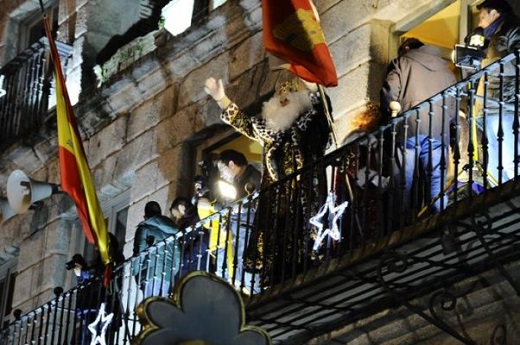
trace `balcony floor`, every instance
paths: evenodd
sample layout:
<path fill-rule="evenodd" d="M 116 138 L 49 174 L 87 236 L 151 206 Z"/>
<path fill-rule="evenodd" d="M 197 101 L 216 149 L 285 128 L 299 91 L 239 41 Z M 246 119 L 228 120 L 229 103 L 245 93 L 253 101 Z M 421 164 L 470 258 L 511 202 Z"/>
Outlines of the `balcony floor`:
<path fill-rule="evenodd" d="M 520 183 L 510 181 L 500 187 L 458 203 L 442 213 L 401 231 L 397 231 L 386 241 L 353 253 L 347 257 L 335 259 L 249 300 L 246 309 L 249 323 L 262 327 L 270 333 L 274 344 L 299 344 L 343 326 L 371 316 L 379 312 L 405 304 L 414 298 L 423 296 L 481 273 L 494 267 L 498 267 L 519 257 L 520 234 Z M 448 232 L 453 235 L 441 240 L 442 235 Z M 406 300 L 398 296 L 407 296 Z"/>

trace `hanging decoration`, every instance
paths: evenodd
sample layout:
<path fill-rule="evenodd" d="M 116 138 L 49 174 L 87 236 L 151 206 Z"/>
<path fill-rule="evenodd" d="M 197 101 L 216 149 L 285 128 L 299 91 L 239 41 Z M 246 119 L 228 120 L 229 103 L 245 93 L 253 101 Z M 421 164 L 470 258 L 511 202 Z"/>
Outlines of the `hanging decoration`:
<path fill-rule="evenodd" d="M 4 96 L 5 94 L 6 96 L 6 91 L 7 90 L 3 89 L 4 78 L 5 79 L 4 75 L 0 75 L 0 98 Z"/>
<path fill-rule="evenodd" d="M 107 345 L 105 340 L 106 336 L 106 332 L 108 328 L 112 321 L 114 315 L 115 314 L 111 313 L 107 315 L 105 311 L 105 303 L 101 303 L 96 319 L 90 324 L 89 324 L 88 328 L 92 335 L 91 340 L 92 338 L 90 345 Z"/>
<path fill-rule="evenodd" d="M 336 195 L 331 191 L 329 193 L 325 202 L 320 208 L 317 214 L 309 220 L 310 224 L 317 228 L 317 234 L 314 241 L 313 250 L 318 251 L 326 236 L 328 236 L 336 241 L 340 240 L 341 233 L 339 229 L 338 221 L 343 214 L 348 205 L 348 200 L 336 206 Z M 326 214 L 328 216 L 324 219 Z"/>

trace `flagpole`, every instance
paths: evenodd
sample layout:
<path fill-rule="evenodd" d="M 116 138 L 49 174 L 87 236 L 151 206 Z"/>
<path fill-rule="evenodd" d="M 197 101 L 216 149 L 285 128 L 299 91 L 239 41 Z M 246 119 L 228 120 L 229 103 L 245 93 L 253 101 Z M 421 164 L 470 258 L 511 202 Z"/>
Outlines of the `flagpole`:
<path fill-rule="evenodd" d="M 316 84 L 318 88 L 320 95 L 321 100 L 325 114 L 331 130 L 333 140 L 336 147 L 337 149 L 338 147 L 338 143 L 337 138 L 334 127 L 333 125 L 334 121 L 331 114 L 323 87 L 322 85 L 318 84 Z"/>

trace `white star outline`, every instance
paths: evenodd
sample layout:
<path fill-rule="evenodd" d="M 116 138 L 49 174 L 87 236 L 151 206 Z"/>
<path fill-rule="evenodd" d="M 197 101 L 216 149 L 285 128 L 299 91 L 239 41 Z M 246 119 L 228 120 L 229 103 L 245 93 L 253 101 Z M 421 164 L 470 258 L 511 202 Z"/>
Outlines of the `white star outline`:
<path fill-rule="evenodd" d="M 92 335 L 92 339 L 89 345 L 94 345 L 98 344 L 102 345 L 106 345 L 105 338 L 106 331 L 108 327 L 112 321 L 114 315 L 115 314 L 111 313 L 107 315 L 105 311 L 105 303 L 101 303 L 96 319 L 90 324 L 89 324 L 88 328 Z M 98 326 L 101 322 L 101 333 L 97 334 Z"/>
<path fill-rule="evenodd" d="M 310 224 L 315 226 L 318 230 L 316 238 L 314 242 L 313 249 L 315 251 L 319 250 L 322 242 L 325 237 L 328 236 L 335 240 L 340 240 L 340 233 L 338 225 L 338 220 L 343 214 L 348 205 L 348 200 L 336 206 L 336 196 L 333 192 L 329 192 L 326 201 L 320 208 L 317 214 L 309 220 Z M 327 228 L 325 230 L 323 218 L 327 211 L 329 211 Z"/>

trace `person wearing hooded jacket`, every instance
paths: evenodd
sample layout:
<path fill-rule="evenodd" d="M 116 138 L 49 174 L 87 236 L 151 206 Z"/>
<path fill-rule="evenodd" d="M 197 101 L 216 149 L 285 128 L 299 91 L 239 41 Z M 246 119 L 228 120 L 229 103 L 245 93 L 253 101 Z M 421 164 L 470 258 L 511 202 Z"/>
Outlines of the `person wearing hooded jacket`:
<path fill-rule="evenodd" d="M 170 240 L 169 238 L 177 234 L 179 230 L 171 219 L 163 215 L 160 205 L 154 201 L 150 201 L 145 205 L 144 216 L 144 220 L 138 224 L 134 240 L 134 247 L 133 251 L 134 257 L 139 257 L 138 262 L 133 262 L 133 275 L 136 276 L 145 298 L 151 296 L 159 296 L 168 297 L 173 278 L 179 270 L 181 249 L 177 239 Z M 150 249 L 151 253 L 148 253 L 144 256 L 140 253 L 155 245 L 155 248 Z"/>
<path fill-rule="evenodd" d="M 421 205 L 412 205 L 412 186 L 414 182 L 415 167 L 421 167 L 425 170 L 424 176 L 429 178 L 429 196 L 425 202 L 430 202 L 434 212 L 438 212 L 447 205 L 447 196 L 441 198 L 446 171 L 441 166 L 442 157 L 447 154 L 447 143 L 449 143 L 449 125 L 457 113 L 454 97 L 446 100 L 446 111 L 443 111 L 443 99 L 441 98 L 430 107 L 422 107 L 418 112 L 417 116 L 414 114 L 398 124 L 396 139 L 399 148 L 400 168 L 404 170 L 405 181 L 404 196 L 404 209 L 407 219 L 415 217 L 409 213 L 411 209 Z M 456 83 L 455 75 L 449 68 L 448 62 L 442 59 L 440 51 L 437 47 L 426 45 L 416 38 L 407 38 L 399 49 L 399 56 L 391 62 L 381 90 L 381 110 L 387 119 L 391 117 L 389 106 L 392 101 L 400 102 L 402 112 L 410 109 Z M 416 147 L 419 162 L 415 165 Z M 432 109 L 433 115 L 429 116 Z M 405 132 L 405 123 L 407 127 Z"/>
<path fill-rule="evenodd" d="M 483 130 L 485 121 L 485 134 L 488 140 L 487 152 L 483 152 L 487 159 L 487 173 L 497 181 L 501 178 L 503 182 L 515 177 L 514 155 L 515 143 L 515 137 L 513 131 L 513 126 L 515 115 L 515 106 L 519 106 L 516 96 L 516 80 L 518 76 L 516 70 L 516 60 L 514 59 L 504 64 L 503 71 L 497 67 L 488 74 L 486 98 L 484 102 L 484 78 L 480 81 L 477 93 L 476 109 L 477 122 Z M 520 20 L 506 0 L 486 0 L 477 5 L 477 9 L 480 10 L 478 27 L 482 29 L 486 40 L 486 56 L 483 60 L 481 66 L 485 67 L 520 49 Z M 503 141 L 500 149 L 498 137 L 500 121 L 503 127 L 501 137 Z M 520 144 L 517 140 L 516 145 L 520 151 Z M 502 170 L 499 174 L 499 165 Z M 499 161 L 501 151 L 501 161 Z"/>

